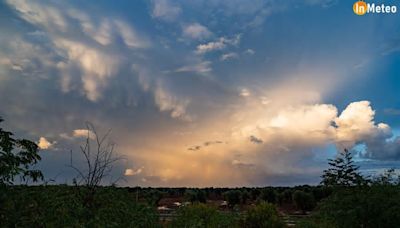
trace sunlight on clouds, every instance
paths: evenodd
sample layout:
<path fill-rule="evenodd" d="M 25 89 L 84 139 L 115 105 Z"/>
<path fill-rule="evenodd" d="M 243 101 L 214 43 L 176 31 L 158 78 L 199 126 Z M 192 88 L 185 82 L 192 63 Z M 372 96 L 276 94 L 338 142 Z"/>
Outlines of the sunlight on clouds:
<path fill-rule="evenodd" d="M 141 174 L 143 171 L 144 167 L 143 167 L 136 169 L 136 170 L 128 168 L 129 169 L 125 169 L 124 176 L 133 176 Z"/>
<path fill-rule="evenodd" d="M 54 145 L 55 143 L 56 145 L 56 142 L 52 142 L 48 141 L 49 140 L 44 137 L 40 137 L 39 142 L 37 144 L 40 149 L 44 150 L 51 149 Z"/>
<path fill-rule="evenodd" d="M 66 40 L 58 40 L 54 42 L 57 46 L 67 51 L 68 56 L 68 60 L 67 64 L 76 64 L 81 67 L 82 71 L 82 80 L 84 88 L 88 99 L 95 101 L 101 97 L 101 90 L 106 87 L 110 78 L 117 73 L 118 67 L 118 56 L 111 56 L 101 52 L 101 51 L 88 47 L 80 43 Z"/>
<path fill-rule="evenodd" d="M 85 138 L 89 137 L 91 139 L 95 139 L 95 135 L 94 132 L 91 131 L 87 129 L 75 129 L 74 131 L 73 129 L 72 135 L 73 137 L 78 138 Z"/>

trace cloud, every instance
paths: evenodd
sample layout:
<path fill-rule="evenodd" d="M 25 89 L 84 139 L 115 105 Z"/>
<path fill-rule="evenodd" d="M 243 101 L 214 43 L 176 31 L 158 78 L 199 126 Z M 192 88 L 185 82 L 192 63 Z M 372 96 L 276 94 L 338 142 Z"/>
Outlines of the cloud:
<path fill-rule="evenodd" d="M 339 1 L 337 0 L 305 0 L 305 3 L 311 5 L 319 5 L 323 7 L 329 7 L 334 5 Z"/>
<path fill-rule="evenodd" d="M 348 105 L 344 111 L 335 119 L 335 123 L 337 128 L 336 140 L 340 143 L 347 147 L 351 146 L 359 141 L 366 139 L 376 134 L 380 134 L 384 132 L 389 132 L 390 128 L 385 124 L 381 123 L 382 124 L 375 125 L 374 120 L 375 111 L 371 107 L 369 101 L 361 101 L 357 102 L 354 102 Z"/>
<path fill-rule="evenodd" d="M 79 138 L 85 138 L 89 137 L 90 139 L 94 139 L 95 137 L 95 136 L 94 132 L 91 131 L 87 129 L 74 129 L 72 133 L 72 137 Z"/>
<path fill-rule="evenodd" d="M 221 55 L 220 60 L 222 61 L 226 61 L 230 59 L 235 59 L 239 58 L 239 55 L 237 53 L 231 52 L 229 53 L 228 53 Z"/>
<path fill-rule="evenodd" d="M 161 19 L 167 21 L 172 21 L 176 19 L 180 14 L 182 10 L 181 9 L 178 5 L 171 3 L 171 1 L 167 0 L 152 0 L 153 9 L 152 10 L 152 17 L 155 18 Z"/>
<path fill-rule="evenodd" d="M 122 43 L 132 51 L 149 47 L 149 41 L 137 33 L 131 25 L 120 19 L 92 15 L 71 6 L 60 3 L 50 2 L 46 4 L 42 2 L 30 2 L 22 0 L 9 0 L 8 4 L 16 10 L 21 18 L 38 29 L 30 35 L 29 39 L 25 38 L 11 40 L 10 43 L 19 42 L 10 54 L 22 53 L 10 60 L 14 68 L 32 74 L 38 71 L 38 74 L 58 72 L 61 78 L 60 82 L 62 91 L 66 93 L 78 90 L 90 100 L 95 102 L 101 99 L 104 91 L 109 87 L 110 79 L 116 77 L 124 61 L 131 53 L 117 53 Z M 21 50 L 21 45 L 27 46 Z M 37 59 L 38 54 L 42 57 Z"/>
<path fill-rule="evenodd" d="M 154 94 L 155 98 L 155 102 L 158 106 L 160 111 L 165 111 L 170 112 L 170 116 L 173 118 L 177 118 L 186 121 L 190 121 L 193 119 L 190 115 L 186 113 L 186 109 L 191 100 L 187 99 L 181 99 L 177 97 L 166 91 L 163 87 L 159 85 L 156 89 Z"/>
<path fill-rule="evenodd" d="M 211 62 L 209 61 L 203 61 L 195 64 L 184 66 L 183 66 L 175 70 L 175 72 L 194 72 L 202 74 L 208 73 L 208 72 L 212 71 L 211 64 Z"/>
<path fill-rule="evenodd" d="M 222 37 L 220 38 L 216 41 L 210 42 L 203 44 L 198 45 L 196 51 L 197 54 L 202 54 L 213 51 L 225 49 L 227 45 L 237 46 L 240 42 L 241 38 L 241 34 L 238 34 L 232 38 L 229 39 L 229 38 Z"/>
<path fill-rule="evenodd" d="M 63 87 L 64 91 L 69 91 L 71 86 L 70 83 L 72 75 L 70 75 L 69 69 L 75 66 L 81 70 L 83 88 L 87 98 L 92 101 L 96 101 L 101 97 L 103 88 L 106 88 L 111 77 L 115 76 L 118 71 L 119 65 L 118 56 L 112 56 L 101 51 L 87 46 L 81 43 L 67 40 L 59 40 L 55 41 L 56 46 L 64 49 L 67 53 L 67 58 L 66 62 L 59 63 L 58 66 L 59 70 L 63 72 Z"/>
<path fill-rule="evenodd" d="M 140 167 L 142 168 L 139 168 L 135 170 L 130 168 L 126 169 L 125 168 L 124 176 L 133 176 L 141 174 L 143 171 L 144 167 Z"/>
<path fill-rule="evenodd" d="M 249 140 L 253 143 L 258 144 L 262 144 L 263 142 L 263 140 L 259 138 L 258 138 L 255 136 L 251 135 L 249 138 Z"/>
<path fill-rule="evenodd" d="M 242 88 L 240 91 L 239 95 L 243 97 L 247 97 L 251 95 L 251 91 L 250 93 L 249 89 L 246 88 Z"/>
<path fill-rule="evenodd" d="M 37 145 L 38 145 L 39 148 L 43 150 L 51 149 L 54 145 L 55 143 L 56 145 L 56 142 L 52 142 L 52 143 L 47 139 L 44 137 L 40 137 L 40 138 Z"/>
<path fill-rule="evenodd" d="M 194 23 L 184 26 L 183 31 L 184 38 L 185 37 L 197 40 L 202 40 L 207 38 L 211 36 L 212 34 L 208 29 L 208 28 L 198 23 Z"/>
<path fill-rule="evenodd" d="M 255 53 L 256 52 L 252 49 L 246 49 L 248 50 L 244 51 L 244 53 L 250 55 L 254 55 Z"/>
<path fill-rule="evenodd" d="M 202 144 L 202 146 L 198 145 L 194 146 L 188 148 L 188 150 L 193 151 L 197 151 L 205 147 L 206 147 L 218 144 L 222 144 L 224 142 L 217 140 L 215 141 L 207 141 Z"/>

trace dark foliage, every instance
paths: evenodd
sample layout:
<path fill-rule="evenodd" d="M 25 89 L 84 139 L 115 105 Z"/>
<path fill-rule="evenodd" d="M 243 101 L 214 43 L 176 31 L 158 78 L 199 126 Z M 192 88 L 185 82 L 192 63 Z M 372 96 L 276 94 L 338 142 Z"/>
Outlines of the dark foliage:
<path fill-rule="evenodd" d="M 6 184 L 8 185 L 13 183 L 16 176 L 20 176 L 24 182 L 30 179 L 35 182 L 43 179 L 42 172 L 38 170 L 32 169 L 32 165 L 36 164 L 41 158 L 38 153 L 38 146 L 33 142 L 26 139 L 17 139 L 13 137 L 13 133 L 4 130 L 0 127 L 0 184 Z M 0 123 L 4 121 L 0 116 Z"/>
<path fill-rule="evenodd" d="M 359 167 L 355 165 L 351 154 L 346 148 L 343 153 L 342 151 L 336 159 L 329 159 L 328 165 L 330 165 L 329 169 L 324 171 L 322 177 L 323 179 L 321 183 L 327 186 L 351 186 L 363 184 L 365 181 L 358 171 Z"/>

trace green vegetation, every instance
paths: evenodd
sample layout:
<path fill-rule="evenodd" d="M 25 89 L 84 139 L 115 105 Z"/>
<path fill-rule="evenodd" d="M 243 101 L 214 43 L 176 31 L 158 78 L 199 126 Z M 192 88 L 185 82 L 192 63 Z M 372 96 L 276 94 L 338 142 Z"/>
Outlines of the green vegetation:
<path fill-rule="evenodd" d="M 323 172 L 321 186 L 313 186 L 246 188 L 207 188 L 203 189 L 187 188 L 122 188 L 102 186 L 102 179 L 110 172 L 112 163 L 119 159 L 113 156 L 113 145 L 105 143 L 107 135 L 99 137 L 92 125 L 88 125 L 88 129 L 95 134 L 95 145 L 90 147 L 89 135 L 81 151 L 86 159 L 87 169 L 81 170 L 74 166 L 71 159 L 70 167 L 76 170 L 80 179 L 73 181 L 73 185 L 50 185 L 37 183 L 44 179 L 41 171 L 31 168 L 40 160 L 37 144 L 26 139 L 15 139 L 13 134 L 0 128 L 0 227 L 208 227 L 237 227 L 258 228 L 269 227 L 274 228 L 285 227 L 289 224 L 294 224 L 298 227 L 308 228 L 387 227 L 400 227 L 400 179 L 393 168 L 374 178 L 365 178 L 358 171 L 359 167 L 355 165 L 350 152 L 346 150 L 338 155 L 336 159 L 329 160 L 330 167 Z M 14 185 L 17 177 L 25 181 L 25 185 Z M 40 185 L 31 186 L 26 184 L 29 179 Z M 169 219 L 159 219 L 163 216 Z M 161 206 L 157 212 L 157 206 Z"/>
<path fill-rule="evenodd" d="M 304 213 L 307 211 L 311 211 L 316 205 L 315 200 L 312 194 L 300 190 L 296 190 L 293 195 L 293 201 L 298 209 L 302 210 L 303 214 Z"/>
<path fill-rule="evenodd" d="M 276 228 L 285 227 L 285 226 L 278 214 L 276 207 L 272 204 L 264 202 L 263 202 L 253 207 L 246 211 L 245 215 L 241 222 L 242 227 L 255 228 Z"/>
<path fill-rule="evenodd" d="M 158 216 L 154 208 L 141 204 L 135 203 L 133 195 L 129 194 L 127 190 L 110 187 L 99 189 L 94 200 L 94 207 L 87 208 L 82 197 L 81 192 L 87 190 L 86 188 L 61 185 L 54 186 L 14 186 L 6 189 L 2 188 L 0 215 L 0 226 L 3 227 L 159 227 Z"/>
<path fill-rule="evenodd" d="M 210 227 L 219 227 L 223 228 L 224 227 L 228 228 L 233 227 L 238 227 L 237 222 L 233 214 L 224 213 L 219 211 L 215 208 L 205 204 L 197 203 L 190 206 L 184 207 L 178 210 L 177 214 L 177 218 L 170 223 L 170 227 L 189 227 L 193 228 Z"/>
<path fill-rule="evenodd" d="M 33 142 L 26 139 L 17 139 L 13 137 L 13 133 L 4 130 L 0 127 L 0 185 L 8 185 L 13 183 L 16 176 L 20 176 L 23 181 L 27 181 L 30 179 L 37 181 L 43 179 L 42 171 L 31 169 L 31 165 L 32 166 L 42 159 L 38 154 L 38 146 Z M 0 116 L 0 123 L 4 121 Z"/>

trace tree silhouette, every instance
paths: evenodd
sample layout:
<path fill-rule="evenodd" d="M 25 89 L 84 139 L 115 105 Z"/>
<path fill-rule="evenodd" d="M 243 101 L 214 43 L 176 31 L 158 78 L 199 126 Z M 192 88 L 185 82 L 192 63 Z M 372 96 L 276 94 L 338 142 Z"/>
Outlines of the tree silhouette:
<path fill-rule="evenodd" d="M 113 166 L 117 161 L 121 160 L 121 157 L 115 156 L 114 151 L 115 144 L 106 140 L 108 139 L 111 130 L 107 131 L 104 135 L 100 136 L 100 135 L 95 128 L 91 123 L 87 122 L 86 126 L 87 128 L 87 133 L 86 140 L 84 145 L 80 147 L 80 152 L 83 154 L 86 166 L 85 169 L 81 169 L 73 164 L 72 157 L 72 150 L 71 153 L 70 163 L 68 166 L 76 171 L 78 175 L 78 180 L 74 177 L 74 184 L 79 185 L 83 184 L 88 191 L 84 194 L 85 196 L 84 202 L 85 206 L 91 207 L 97 190 L 102 183 L 105 177 L 109 176 L 113 168 Z"/>
<path fill-rule="evenodd" d="M 353 158 L 350 152 L 346 149 L 338 155 L 336 159 L 329 159 L 327 163 L 331 166 L 328 169 L 323 171 L 321 184 L 328 186 L 350 186 L 359 185 L 365 181 L 361 175 L 358 171 L 359 167 L 354 164 Z"/>
<path fill-rule="evenodd" d="M 25 139 L 17 139 L 13 138 L 13 133 L 4 130 L 0 127 L 0 184 L 12 184 L 16 176 L 20 176 L 24 181 L 31 179 L 35 182 L 43 179 L 43 175 L 40 170 L 31 169 L 31 165 L 32 166 L 42 159 L 38 154 L 38 146 L 33 142 L 29 140 Z M 0 116 L 0 123 L 4 121 Z"/>

